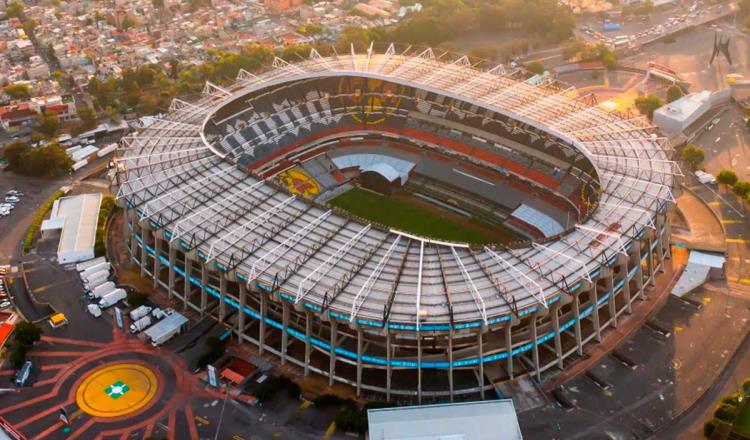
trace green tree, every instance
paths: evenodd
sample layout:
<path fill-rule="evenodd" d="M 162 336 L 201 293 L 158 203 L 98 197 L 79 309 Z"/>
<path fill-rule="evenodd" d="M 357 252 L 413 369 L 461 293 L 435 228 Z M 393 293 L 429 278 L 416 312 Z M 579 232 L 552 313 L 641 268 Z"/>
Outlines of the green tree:
<path fill-rule="evenodd" d="M 24 7 L 23 2 L 15 1 L 7 4 L 5 11 L 7 17 L 23 18 L 24 13 Z"/>
<path fill-rule="evenodd" d="M 712 419 L 705 423 L 704 426 L 703 431 L 704 437 L 709 438 L 712 436 L 718 424 L 717 420 L 712 418 Z"/>
<path fill-rule="evenodd" d="M 732 423 L 736 416 L 737 411 L 737 407 L 733 405 L 726 403 L 722 403 L 715 409 L 714 416 L 716 419 L 724 421 L 728 423 Z"/>
<path fill-rule="evenodd" d="M 9 359 L 14 368 L 19 368 L 23 365 L 26 360 L 26 356 L 28 351 L 28 347 L 26 345 L 18 343 L 13 343 L 10 350 Z"/>
<path fill-rule="evenodd" d="M 539 74 L 539 75 L 544 73 L 545 69 L 542 63 L 537 61 L 535 61 L 525 65 L 525 67 L 528 71 L 532 73 Z"/>
<path fill-rule="evenodd" d="M 696 170 L 701 163 L 705 160 L 705 152 L 700 148 L 692 144 L 687 144 L 683 149 L 681 155 L 682 159 L 692 170 Z"/>
<path fill-rule="evenodd" d="M 652 120 L 654 111 L 664 105 L 664 101 L 654 95 L 650 94 L 648 95 L 642 96 L 635 99 L 635 105 L 638 110 L 641 114 L 646 116 Z"/>
<path fill-rule="evenodd" d="M 39 341 L 42 335 L 42 328 L 34 323 L 27 321 L 19 321 L 14 328 L 14 340 L 20 344 L 30 346 Z"/>
<path fill-rule="evenodd" d="M 741 197 L 746 197 L 750 192 L 750 182 L 744 181 L 737 181 L 732 187 L 732 191 L 734 192 Z"/>
<path fill-rule="evenodd" d="M 42 147 L 34 148 L 30 148 L 24 151 L 20 158 L 19 171 L 23 174 L 45 177 L 55 177 L 68 173 L 73 163 L 63 147 L 57 143 L 51 143 Z"/>
<path fill-rule="evenodd" d="M 82 131 L 87 131 L 92 129 L 97 126 L 97 122 L 96 115 L 93 109 L 87 105 L 84 105 L 77 108 L 77 113 L 78 117 L 81 121 L 79 128 Z"/>
<path fill-rule="evenodd" d="M 19 142 L 14 142 L 7 145 L 3 148 L 3 155 L 8 162 L 8 167 L 12 170 L 18 169 L 20 162 L 21 157 L 28 147 L 25 143 Z"/>
<path fill-rule="evenodd" d="M 735 172 L 730 170 L 723 170 L 718 173 L 717 178 L 717 182 L 731 186 L 735 184 L 739 180 Z"/>
<path fill-rule="evenodd" d="M 37 121 L 38 124 L 36 128 L 38 132 L 42 134 L 48 139 L 53 138 L 57 133 L 60 127 L 60 123 L 59 118 L 56 113 L 50 112 L 45 112 L 38 116 Z"/>
<path fill-rule="evenodd" d="M 29 85 L 20 83 L 14 83 L 9 85 L 4 88 L 4 93 L 8 95 L 11 99 L 16 100 L 28 100 L 31 95 L 31 88 Z"/>
<path fill-rule="evenodd" d="M 673 84 L 667 89 L 666 96 L 666 101 L 669 103 L 674 101 L 682 97 L 683 96 L 683 92 L 682 88 L 678 85 L 677 84 Z"/>
<path fill-rule="evenodd" d="M 750 393 L 750 378 L 746 378 L 743 382 L 742 384 L 742 388 L 745 394 L 746 394 Z"/>

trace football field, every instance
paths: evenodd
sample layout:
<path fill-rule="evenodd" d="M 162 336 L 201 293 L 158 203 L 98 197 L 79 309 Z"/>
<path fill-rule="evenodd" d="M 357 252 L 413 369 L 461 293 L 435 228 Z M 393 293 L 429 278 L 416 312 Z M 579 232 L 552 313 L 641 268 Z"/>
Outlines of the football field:
<path fill-rule="evenodd" d="M 502 228 L 474 220 L 466 219 L 433 206 L 421 201 L 405 199 L 402 192 L 399 197 L 379 195 L 359 188 L 354 188 L 329 201 L 330 205 L 338 207 L 365 219 L 417 235 L 443 240 L 473 243 L 477 244 L 504 241 L 508 239 Z"/>

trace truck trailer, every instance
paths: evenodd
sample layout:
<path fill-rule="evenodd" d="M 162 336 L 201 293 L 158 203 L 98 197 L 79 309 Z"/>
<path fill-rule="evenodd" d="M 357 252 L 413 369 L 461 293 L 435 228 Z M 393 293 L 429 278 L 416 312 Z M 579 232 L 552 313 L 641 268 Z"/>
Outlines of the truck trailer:
<path fill-rule="evenodd" d="M 126 290 L 119 288 L 112 292 L 105 295 L 101 298 L 98 304 L 100 308 L 104 309 L 114 305 L 118 302 L 125 299 L 127 296 Z"/>
<path fill-rule="evenodd" d="M 175 312 L 165 318 L 145 331 L 147 337 L 153 346 L 159 346 L 166 342 L 173 337 L 179 334 L 187 328 L 188 320 L 184 315 Z"/>
<path fill-rule="evenodd" d="M 105 263 L 101 263 L 91 267 L 82 272 L 80 276 L 83 281 L 93 274 L 104 270 L 109 271 L 111 267 L 110 263 L 106 262 Z"/>
<path fill-rule="evenodd" d="M 114 292 L 116 289 L 114 282 L 109 281 L 99 286 L 92 291 L 88 293 L 89 300 L 99 299 L 110 293 Z"/>
<path fill-rule="evenodd" d="M 129 314 L 131 320 L 136 321 L 140 319 L 145 316 L 149 315 L 152 311 L 152 307 L 144 305 L 130 311 Z"/>
<path fill-rule="evenodd" d="M 76 269 L 79 273 L 84 271 L 89 268 L 97 265 L 102 263 L 106 263 L 107 262 L 105 257 L 99 257 L 97 258 L 96 258 L 79 263 L 76 265 Z"/>
<path fill-rule="evenodd" d="M 84 287 L 91 291 L 90 286 L 97 282 L 101 283 L 101 280 L 107 280 L 109 277 L 109 271 L 103 270 L 92 274 L 83 281 Z"/>
<path fill-rule="evenodd" d="M 90 283 L 84 284 L 84 290 L 87 294 L 94 290 L 95 289 L 109 282 L 110 282 L 108 277 L 104 278 L 97 278 Z"/>
<path fill-rule="evenodd" d="M 130 333 L 134 334 L 144 330 L 152 324 L 152 320 L 150 315 L 146 315 L 133 322 L 129 327 Z"/>

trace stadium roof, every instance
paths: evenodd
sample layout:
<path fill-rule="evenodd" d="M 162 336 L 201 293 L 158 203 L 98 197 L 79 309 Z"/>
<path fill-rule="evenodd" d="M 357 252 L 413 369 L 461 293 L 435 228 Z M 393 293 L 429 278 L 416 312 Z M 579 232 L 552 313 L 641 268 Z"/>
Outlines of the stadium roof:
<path fill-rule="evenodd" d="M 373 440 L 521 440 L 522 436 L 512 399 L 461 403 L 429 405 L 368 410 L 369 438 Z"/>
<path fill-rule="evenodd" d="M 308 60 L 293 64 L 276 58 L 273 69 L 257 76 L 241 70 L 236 84 L 227 89 L 207 82 L 202 100 L 192 103 L 175 100 L 170 113 L 136 136 L 123 139 L 123 156 L 117 159 L 121 184 L 117 197 L 136 209 L 142 221 L 163 232 L 166 238 L 247 282 L 271 288 L 277 276 L 284 282 L 278 287 L 283 298 L 356 322 L 395 322 L 416 327 L 454 322 L 482 325 L 509 319 L 509 313 L 529 313 L 592 280 L 603 263 L 626 253 L 626 248 L 647 229 L 655 229 L 654 214 L 674 200 L 671 189 L 679 169 L 670 158 L 671 146 L 644 117 L 630 117 L 580 98 L 575 89 L 550 78 L 530 85 L 517 70 L 509 71 L 502 66 L 480 71 L 465 58 L 437 57 L 430 49 L 415 54 L 397 53 L 392 45 L 385 53 L 346 53 L 324 58 L 313 50 Z M 351 220 L 320 205 L 283 193 L 235 165 L 205 137 L 204 126 L 214 112 L 228 102 L 256 90 L 309 78 L 356 76 L 384 79 L 461 100 L 515 119 L 573 144 L 593 163 L 601 184 L 598 205 L 587 219 L 557 239 L 510 250 L 491 246 L 472 248 L 465 244 L 432 240 Z M 322 114 L 305 114 L 277 129 L 292 132 L 324 118 Z M 302 104 L 294 111 L 309 111 Z"/>

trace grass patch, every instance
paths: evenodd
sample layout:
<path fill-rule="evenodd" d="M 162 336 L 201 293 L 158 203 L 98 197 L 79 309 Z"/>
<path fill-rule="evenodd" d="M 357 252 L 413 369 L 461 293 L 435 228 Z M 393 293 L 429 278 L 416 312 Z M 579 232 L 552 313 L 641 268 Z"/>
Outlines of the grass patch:
<path fill-rule="evenodd" d="M 31 223 L 24 237 L 23 246 L 24 252 L 29 252 L 33 245 L 36 235 L 39 230 L 44 219 L 53 206 L 54 202 L 65 194 L 62 190 L 58 190 L 41 206 Z"/>
<path fill-rule="evenodd" d="M 113 195 L 105 195 L 102 199 L 99 212 L 96 233 L 95 245 L 94 249 L 96 257 L 103 256 L 106 252 L 105 239 L 107 222 L 115 206 L 115 199 Z"/>
<path fill-rule="evenodd" d="M 453 241 L 473 243 L 486 243 L 496 241 L 491 237 L 481 232 L 449 219 L 440 217 L 419 206 L 402 201 L 392 197 L 382 196 L 359 188 L 355 188 L 329 201 L 330 205 L 343 209 L 359 217 L 394 228 L 422 236 Z"/>

